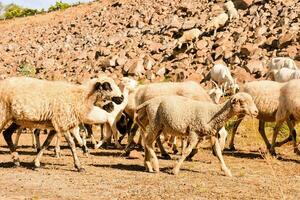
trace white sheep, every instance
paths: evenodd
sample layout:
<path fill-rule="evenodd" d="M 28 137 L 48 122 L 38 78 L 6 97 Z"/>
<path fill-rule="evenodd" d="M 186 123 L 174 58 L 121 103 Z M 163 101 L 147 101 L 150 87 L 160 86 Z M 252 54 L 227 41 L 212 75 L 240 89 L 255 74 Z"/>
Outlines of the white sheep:
<path fill-rule="evenodd" d="M 0 131 L 10 122 L 14 122 L 18 127 L 7 128 L 4 132 L 4 137 L 10 149 L 15 164 L 19 166 L 19 158 L 12 140 L 11 136 L 15 130 L 20 127 L 44 129 L 52 129 L 49 134 L 45 142 L 34 161 L 36 167 L 40 167 L 40 159 L 56 133 L 62 134 L 66 139 L 72 151 L 75 167 L 80 171 L 85 170 L 81 166 L 76 153 L 75 144 L 70 133 L 77 126 L 84 121 L 89 112 L 93 109 L 93 105 L 101 105 L 104 99 L 111 99 L 118 103 L 122 102 L 121 92 L 112 79 L 108 77 L 104 76 L 103 77 L 92 79 L 81 85 L 77 85 L 62 81 L 48 81 L 25 77 L 16 77 L 7 79 L 0 81 L 0 111 Z"/>
<path fill-rule="evenodd" d="M 158 98 L 160 103 L 155 116 L 151 116 L 152 112 L 147 112 L 150 127 L 148 133 L 144 139 L 145 147 L 145 166 L 150 172 L 154 171 L 159 172 L 158 160 L 153 148 L 153 143 L 158 136 L 163 132 L 163 133 L 167 132 L 173 135 L 183 136 L 187 136 L 190 143 L 182 155 L 179 161 L 173 170 L 174 175 L 178 173 L 182 163 L 195 147 L 202 137 L 207 136 L 211 137 L 211 143 L 218 158 L 221 163 L 221 167 L 227 176 L 232 176 L 230 171 L 226 166 L 223 159 L 220 145 L 217 139 L 218 132 L 224 125 L 226 121 L 235 115 L 244 114 L 255 116 L 259 114 L 251 96 L 246 93 L 237 93 L 229 100 L 221 105 L 217 105 L 213 103 L 196 101 L 185 97 L 177 96 L 167 96 Z M 144 103 L 147 108 L 151 108 L 151 104 Z M 149 160 L 153 158 L 153 168 Z"/>
<path fill-rule="evenodd" d="M 210 72 L 210 76 L 212 80 L 217 82 L 217 84 L 225 86 L 224 87 L 225 92 L 227 88 L 228 85 L 231 90 L 232 88 L 232 92 L 234 95 L 239 88 L 238 83 L 237 85 L 235 78 L 234 80 L 229 69 L 226 65 L 222 64 L 215 64 L 212 68 Z"/>
<path fill-rule="evenodd" d="M 283 86 L 280 91 L 279 104 L 278 109 L 276 113 L 276 125 L 274 129 L 274 133 L 273 135 L 271 147 L 271 151 L 273 152 L 276 145 L 276 140 L 279 130 L 280 126 L 282 125 L 284 121 L 287 121 L 288 126 L 290 130 L 290 135 L 292 135 L 293 139 L 294 148 L 294 152 L 300 155 L 300 152 L 298 148 L 297 149 L 296 135 L 292 133 L 293 128 L 294 130 L 295 125 L 300 119 L 300 101 L 299 103 L 300 95 L 300 81 L 299 79 L 295 79 L 290 81 Z"/>
<path fill-rule="evenodd" d="M 177 40 L 177 43 L 176 43 L 179 49 L 181 48 L 182 44 L 189 42 L 190 42 L 197 39 L 201 34 L 202 32 L 197 28 L 193 28 L 195 29 L 188 30 L 182 33 L 184 34 Z"/>
<path fill-rule="evenodd" d="M 293 79 L 300 79 L 300 70 L 298 69 L 283 68 L 279 69 L 274 75 L 273 73 L 275 72 L 273 71 L 270 73 L 273 74 L 274 78 L 275 81 L 280 82 L 285 82 L 289 81 Z"/>
<path fill-rule="evenodd" d="M 220 87 L 213 81 L 212 81 L 215 86 L 215 87 L 208 91 L 208 93 L 213 101 L 217 104 L 219 103 L 221 97 L 225 95 L 225 91 L 224 93 L 222 86 Z"/>
<path fill-rule="evenodd" d="M 136 110 L 135 121 L 141 128 L 141 134 L 145 135 L 146 128 L 149 124 L 149 119 L 150 121 L 152 120 L 147 117 L 150 116 L 156 116 L 157 111 L 161 101 L 165 99 L 165 96 L 159 96 L 149 100 L 138 106 Z M 226 139 L 228 134 L 225 128 L 226 127 L 222 127 L 219 132 L 219 140 L 222 151 L 224 148 Z M 181 136 L 182 140 L 182 150 L 183 152 L 185 148 L 187 143 L 187 141 L 185 136 Z M 194 148 L 192 152 L 188 157 L 188 159 L 192 159 L 193 156 L 198 152 L 198 148 Z M 171 138 L 173 147 L 174 149 L 174 144 L 176 144 L 176 136 L 171 136 Z M 168 138 L 168 134 L 169 133 L 165 132 L 164 133 L 165 138 Z M 172 150 L 175 152 L 178 152 L 177 148 Z M 162 148 L 160 143 L 158 142 L 159 147 Z M 211 100 L 207 102 L 211 103 Z"/>
<path fill-rule="evenodd" d="M 233 21 L 231 20 L 235 18 L 238 19 L 239 17 L 239 15 L 237 10 L 234 5 L 232 1 L 227 1 L 225 4 L 225 8 L 227 9 L 229 16 L 229 21 Z"/>
<path fill-rule="evenodd" d="M 264 141 L 268 150 L 270 150 L 271 146 L 270 142 L 266 136 L 265 129 L 265 122 L 275 122 L 275 115 L 278 108 L 279 103 L 280 89 L 286 84 L 267 80 L 262 80 L 260 81 L 254 81 L 246 83 L 241 86 L 240 92 L 245 92 L 251 95 L 256 105 L 259 112 L 257 118 L 259 121 L 259 125 L 258 130 Z M 238 116 L 238 119 L 233 123 L 233 127 L 231 139 L 229 145 L 230 150 L 235 150 L 234 143 L 234 138 L 239 125 L 245 117 L 243 116 Z M 281 142 L 276 144 L 276 146 L 280 146 L 287 142 L 291 140 L 291 136 Z"/>
<path fill-rule="evenodd" d="M 211 20 L 208 24 L 208 30 L 214 30 L 214 33 L 213 35 L 215 38 L 217 30 L 218 29 L 224 26 L 228 20 L 228 15 L 226 13 L 222 13 L 217 16 L 211 19 Z"/>
<path fill-rule="evenodd" d="M 135 111 L 138 106 L 146 101 L 151 99 L 155 97 L 167 95 L 175 95 L 184 96 L 193 99 L 203 101 L 212 101 L 210 97 L 207 93 L 205 89 L 199 84 L 193 81 L 186 81 L 184 82 L 171 82 L 153 83 L 145 85 L 139 85 L 136 89 L 129 91 L 129 98 L 128 103 L 125 109 L 125 111 L 130 119 L 129 124 L 132 124 L 134 117 Z M 128 143 L 125 149 L 127 155 L 130 151 L 130 146 L 132 146 L 134 136 L 135 136 L 138 126 L 134 124 L 131 130 L 128 130 L 129 135 L 128 139 Z M 169 156 L 166 152 L 162 152 L 162 155 L 169 158 Z"/>
<path fill-rule="evenodd" d="M 104 139 L 100 140 L 98 144 L 94 147 L 97 148 L 101 147 L 104 142 L 108 140 L 111 136 L 111 132 L 113 134 L 117 148 L 121 148 L 121 146 L 118 141 L 118 139 L 117 132 L 118 134 L 116 122 L 120 120 L 123 111 L 127 105 L 128 101 L 129 91 L 133 90 L 137 87 L 138 83 L 134 80 L 126 77 L 123 77 L 121 81 L 121 85 L 125 88 L 123 88 L 123 93 L 124 99 L 122 103 L 118 105 L 113 102 L 113 111 L 111 112 L 107 112 L 104 110 L 100 108 L 94 109 L 95 113 L 90 113 L 91 117 L 87 117 L 90 118 L 94 120 L 98 118 L 98 121 L 92 121 L 86 122 L 84 123 L 91 124 L 104 124 L 106 123 L 110 126 L 106 129 L 110 129 L 109 133 L 104 136 Z"/>
<path fill-rule="evenodd" d="M 270 75 L 275 74 L 281 69 L 283 68 L 287 68 L 297 70 L 298 68 L 296 64 L 293 59 L 292 59 L 288 57 L 275 57 L 270 60 L 267 65 L 268 71 L 266 78 L 268 78 Z"/>

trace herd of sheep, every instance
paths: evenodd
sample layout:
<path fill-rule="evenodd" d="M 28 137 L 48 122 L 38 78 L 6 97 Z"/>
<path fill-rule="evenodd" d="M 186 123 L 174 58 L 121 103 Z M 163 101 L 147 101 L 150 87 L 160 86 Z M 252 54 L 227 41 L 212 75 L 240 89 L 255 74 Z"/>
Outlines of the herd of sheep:
<path fill-rule="evenodd" d="M 234 137 L 240 123 L 246 115 L 256 117 L 259 121 L 259 131 L 270 153 L 275 154 L 275 147 L 292 140 L 295 152 L 299 154 L 296 139 L 295 123 L 300 120 L 300 80 L 297 80 L 299 71 L 292 58 L 278 57 L 269 61 L 268 74 L 276 81 L 266 80 L 249 82 L 239 86 L 232 76 L 228 67 L 222 64 L 217 64 L 213 67 L 208 76 L 216 87 L 207 92 L 199 83 L 193 81 L 140 84 L 133 79 L 127 77 L 121 78 L 119 87 L 114 80 L 106 75 L 86 81 L 82 84 L 75 84 L 62 81 L 50 81 L 24 77 L 12 77 L 0 81 L 0 129 L 9 148 L 15 165 L 20 165 L 17 149 L 17 144 L 12 141 L 12 134 L 16 131 L 20 135 L 22 128 L 33 128 L 38 151 L 34 161 L 35 167 L 40 167 L 40 159 L 54 137 L 56 137 L 56 152 L 59 157 L 59 142 L 62 135 L 66 140 L 72 152 L 75 167 L 79 172 L 84 170 L 76 154 L 75 138 L 79 146 L 87 153 L 86 137 L 90 136 L 95 148 L 99 148 L 113 136 L 116 147 L 122 149 L 121 140 L 118 136 L 118 131 L 123 135 L 128 132 L 128 143 L 124 151 L 128 152 L 138 129 L 143 142 L 145 154 L 144 164 L 148 172 L 159 172 L 159 163 L 153 146 L 156 141 L 163 157 L 170 158 L 170 156 L 163 146 L 160 135 L 164 136 L 164 140 L 170 140 L 176 145 L 176 138 L 181 139 L 183 145 L 180 158 L 173 170 L 174 175 L 178 173 L 181 165 L 186 158 L 190 158 L 197 153 L 198 146 L 204 138 L 210 140 L 214 155 L 216 155 L 221 164 L 221 168 L 227 176 L 232 176 L 231 172 L 226 166 L 222 155 L 227 135 L 224 125 L 232 116 L 237 116 L 228 148 L 234 150 Z M 281 142 L 275 142 L 280 126 L 286 121 L 290 131 L 290 136 Z M 267 138 L 265 132 L 265 122 L 276 122 L 271 144 Z M 101 125 L 103 138 L 96 142 L 92 132 L 92 125 Z M 44 145 L 40 145 L 38 136 L 41 128 L 49 130 Z M 220 98 L 226 94 L 233 94 L 224 103 L 220 103 Z M 84 135 L 80 134 L 80 128 L 87 130 Z M 293 70 L 293 75 L 284 73 Z"/>

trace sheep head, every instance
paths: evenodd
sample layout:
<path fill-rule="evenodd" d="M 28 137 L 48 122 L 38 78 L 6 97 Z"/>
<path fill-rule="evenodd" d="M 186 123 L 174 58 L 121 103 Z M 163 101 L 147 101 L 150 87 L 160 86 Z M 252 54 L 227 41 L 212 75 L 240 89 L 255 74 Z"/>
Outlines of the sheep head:
<path fill-rule="evenodd" d="M 123 77 L 121 80 L 121 87 L 126 87 L 130 92 L 134 91 L 137 87 L 138 86 L 138 82 L 135 80 L 127 77 Z"/>
<path fill-rule="evenodd" d="M 252 98 L 248 93 L 240 92 L 236 94 L 232 96 L 232 97 L 230 100 L 231 106 L 234 113 L 235 114 L 242 114 L 249 115 L 253 117 L 256 117 L 258 114 L 258 110 Z"/>
<path fill-rule="evenodd" d="M 104 76 L 105 77 L 103 77 L 92 79 L 86 83 L 85 84 L 85 85 L 89 85 L 92 87 L 91 94 L 96 93 L 96 100 L 94 104 L 96 106 L 103 107 L 100 105 L 102 105 L 104 101 L 112 101 L 116 103 L 116 104 L 120 104 L 123 102 L 124 98 L 122 93 L 120 89 L 117 85 L 112 78 Z"/>
<path fill-rule="evenodd" d="M 214 81 L 212 81 L 215 86 L 216 87 L 210 90 L 209 91 L 208 93 L 214 102 L 217 104 L 219 103 L 221 97 L 225 95 L 225 93 L 222 87 L 223 86 L 219 87 Z"/>

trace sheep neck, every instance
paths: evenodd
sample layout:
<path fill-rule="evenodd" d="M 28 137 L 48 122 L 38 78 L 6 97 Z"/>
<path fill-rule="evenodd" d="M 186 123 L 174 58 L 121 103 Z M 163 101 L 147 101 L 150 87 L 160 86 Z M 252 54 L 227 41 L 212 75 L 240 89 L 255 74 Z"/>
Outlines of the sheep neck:
<path fill-rule="evenodd" d="M 231 108 L 231 103 L 229 99 L 228 101 L 220 105 L 218 105 L 218 108 L 216 112 L 213 116 L 208 123 L 211 127 L 214 127 L 214 129 L 218 130 L 226 124 L 224 123 L 234 115 L 234 114 Z"/>

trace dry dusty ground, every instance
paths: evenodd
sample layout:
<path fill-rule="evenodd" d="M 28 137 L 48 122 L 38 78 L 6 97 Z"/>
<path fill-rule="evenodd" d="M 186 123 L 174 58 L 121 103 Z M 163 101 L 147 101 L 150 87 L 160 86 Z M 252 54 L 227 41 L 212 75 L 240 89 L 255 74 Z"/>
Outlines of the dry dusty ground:
<path fill-rule="evenodd" d="M 43 166 L 38 170 L 32 170 L 32 161 L 35 154 L 33 149 L 29 146 L 31 142 L 30 135 L 24 134 L 19 143 L 23 145 L 19 150 L 22 163 L 20 168 L 13 168 L 10 155 L 2 137 L 0 151 L 0 199 L 104 199 L 225 199 L 300 199 L 300 157 L 293 153 L 291 143 L 277 149 L 280 156 L 279 160 L 270 157 L 262 158 L 259 149 L 265 148 L 255 129 L 257 122 L 250 121 L 249 123 L 243 123 L 239 130 L 241 133 L 237 136 L 236 145 L 238 152 L 225 152 L 225 160 L 233 174 L 233 178 L 225 177 L 221 171 L 217 160 L 208 149 L 200 151 L 193 162 L 184 162 L 181 172 L 176 176 L 169 174 L 170 170 L 176 160 L 168 161 L 160 160 L 161 173 L 155 174 L 144 172 L 143 161 L 139 159 L 128 159 L 120 157 L 121 151 L 112 149 L 108 150 L 91 150 L 91 155 L 87 158 L 78 150 L 80 158 L 86 169 L 85 174 L 74 171 L 72 158 L 69 149 L 63 148 L 63 158 L 54 158 L 52 150 L 47 151 L 42 160 Z"/>

